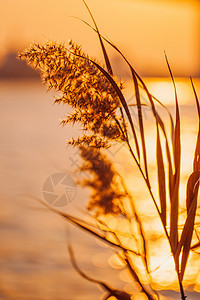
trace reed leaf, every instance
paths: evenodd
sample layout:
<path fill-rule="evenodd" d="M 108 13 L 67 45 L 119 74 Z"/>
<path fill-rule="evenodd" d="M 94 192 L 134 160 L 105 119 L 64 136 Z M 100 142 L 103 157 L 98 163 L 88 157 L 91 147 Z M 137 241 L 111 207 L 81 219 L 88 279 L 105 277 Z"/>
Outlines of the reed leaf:
<path fill-rule="evenodd" d="M 169 142 L 167 136 L 164 124 L 158 113 L 157 114 L 157 119 L 160 126 L 162 130 L 163 134 L 165 138 L 165 142 L 166 154 L 168 166 L 168 179 L 169 191 L 170 199 L 171 199 L 173 188 L 173 173 L 172 162 L 170 150 L 169 146 Z M 172 127 L 173 125 L 173 118 L 172 120 Z"/>
<path fill-rule="evenodd" d="M 200 247 L 200 238 L 199 234 L 197 230 L 195 230 L 196 235 L 198 240 L 199 241 L 190 248 L 191 250 L 195 250 L 195 249 Z"/>
<path fill-rule="evenodd" d="M 190 248 L 192 250 L 194 250 L 200 247 L 200 242 L 197 243 Z"/>
<path fill-rule="evenodd" d="M 187 213 L 188 214 L 192 203 L 194 198 L 195 197 L 197 196 L 199 185 L 200 175 L 200 171 L 194 171 L 190 176 L 188 180 L 187 187 L 186 201 Z"/>
<path fill-rule="evenodd" d="M 152 282 L 151 273 L 149 269 L 148 260 L 147 242 L 146 239 L 144 230 L 143 225 L 138 213 L 137 213 L 133 199 L 129 193 L 128 195 L 133 214 L 138 226 L 139 235 L 140 235 L 142 242 L 143 256 L 142 256 L 145 269 L 146 269 L 146 272 L 150 279 L 150 282 Z M 157 297 L 159 300 L 159 296 L 156 291 L 152 288 L 151 283 L 150 285 L 152 291 Z"/>
<path fill-rule="evenodd" d="M 195 98 L 196 102 L 197 110 L 198 114 L 199 126 L 198 131 L 196 144 L 194 157 L 193 164 L 193 170 L 195 171 L 200 170 L 200 106 L 198 97 L 194 86 L 192 78 L 190 77 L 191 82 Z"/>
<path fill-rule="evenodd" d="M 131 300 L 131 296 L 125 292 L 120 290 L 117 290 L 113 288 L 109 285 L 103 281 L 96 279 L 92 278 L 92 277 L 87 275 L 86 273 L 81 270 L 76 261 L 73 249 L 70 243 L 68 243 L 68 250 L 70 258 L 72 265 L 81 277 L 89 281 L 97 284 L 101 286 L 107 293 L 106 298 L 103 299 L 107 299 L 112 296 L 117 298 L 119 300 Z"/>
<path fill-rule="evenodd" d="M 140 97 L 139 87 L 137 79 L 134 72 L 132 72 L 132 76 L 134 84 L 135 90 L 136 99 L 138 115 L 139 126 L 141 139 L 142 149 L 143 153 L 143 157 L 145 172 L 147 182 L 150 187 L 150 184 L 148 172 L 147 158 L 146 147 L 145 139 L 144 128 L 143 122 L 142 107 Z"/>
<path fill-rule="evenodd" d="M 142 85 L 148 97 L 149 101 L 151 105 L 152 112 L 155 118 L 156 122 L 156 126 L 157 138 L 156 136 L 157 142 L 157 149 L 159 141 L 160 143 L 159 126 L 160 126 L 163 132 L 165 138 L 166 148 L 167 157 L 169 169 L 169 177 L 170 189 L 171 191 L 172 173 L 171 155 L 170 153 L 168 140 L 164 124 L 158 113 L 157 113 L 153 99 L 153 97 L 150 93 L 141 77 L 140 77 L 132 67 L 129 63 L 130 69 L 131 67 L 132 76 L 134 76 L 134 75 L 138 78 Z M 166 216 L 165 218 L 166 212 L 166 208 L 164 208 L 166 205 L 166 197 L 165 195 L 162 201 L 163 210 L 164 214 L 164 219 L 161 215 L 161 212 L 157 209 L 164 227 L 165 230 L 166 222 Z M 161 181 L 161 180 L 165 178 L 165 175 L 163 174 L 164 168 L 163 166 L 163 170 L 161 172 L 162 174 L 160 178 L 160 183 Z M 171 117 L 171 123 L 173 126 L 173 120 Z M 161 153 L 162 149 L 161 146 L 159 150 Z M 166 229 L 165 231 L 166 235 L 168 236 Z M 161 167 L 160 161 L 159 163 L 159 167 Z M 149 183 L 149 188 L 151 189 L 150 185 Z M 165 192 L 166 194 L 166 190 L 165 188 Z M 155 200 L 154 203 L 156 205 Z M 164 222 L 163 224 L 163 220 L 165 220 Z M 165 205 L 164 203 L 165 201 Z"/>
<path fill-rule="evenodd" d="M 90 224 L 85 221 L 73 216 L 66 213 L 60 211 L 47 204 L 47 203 L 42 200 L 38 198 L 35 197 L 33 198 L 51 211 L 62 217 L 70 223 L 91 234 L 95 237 L 98 238 L 111 246 L 116 247 L 114 248 L 119 248 L 124 251 L 128 251 L 132 252 L 132 249 L 130 249 L 123 247 L 121 249 L 121 247 L 110 240 L 104 235 L 91 228 L 92 227 L 91 224 Z M 134 251 L 133 252 L 134 254 Z"/>
<path fill-rule="evenodd" d="M 95 29 L 86 22 L 85 23 L 92 28 L 97 32 L 100 43 L 104 58 L 108 72 L 111 76 L 113 76 L 113 72 L 109 58 L 105 47 L 103 41 L 102 37 L 99 31 L 98 27 L 91 11 L 85 1 L 83 0 L 83 2 L 85 5 L 91 17 L 95 27 Z M 125 121 L 123 111 L 121 107 L 120 106 L 120 111 L 122 118 L 123 122 L 123 126 L 125 133 L 123 131 L 121 127 L 120 125 L 120 129 L 128 141 L 128 139 L 129 139 L 127 131 L 125 124 Z M 140 154 L 137 148 L 138 159 L 140 160 Z M 83 19 L 82 21 L 84 22 Z"/>
<path fill-rule="evenodd" d="M 197 206 L 197 201 L 199 186 L 200 171 L 194 171 L 190 176 L 187 183 L 186 198 L 187 216 L 186 221 L 184 225 L 180 240 L 178 244 L 178 245 L 175 256 L 176 261 L 178 261 L 178 258 L 180 254 L 182 247 L 183 251 L 181 261 L 181 265 L 180 280 L 182 281 L 184 274 L 189 254 L 194 228 L 194 224 Z"/>
<path fill-rule="evenodd" d="M 196 235 L 198 240 L 199 241 L 192 246 L 191 247 L 191 248 L 189 249 L 194 250 L 200 247 L 200 237 L 197 230 L 195 230 Z"/>
<path fill-rule="evenodd" d="M 126 209 L 123 203 L 123 201 L 121 201 L 121 204 L 123 208 L 123 211 L 129 223 L 132 236 L 135 238 L 135 241 L 138 246 L 140 244 L 138 239 L 137 236 L 139 236 L 142 243 L 142 257 L 145 268 L 148 275 L 150 276 L 149 265 L 148 267 L 147 250 L 147 245 L 144 230 L 143 225 L 140 218 L 139 214 L 137 212 L 132 195 L 129 193 L 125 185 L 123 178 L 118 174 L 120 178 L 121 182 L 125 192 L 126 193 L 129 200 L 130 205 L 132 213 L 132 216 L 129 216 L 129 213 L 127 213 Z M 132 219 L 133 219 L 136 221 L 138 230 L 138 232 L 136 235 L 133 229 Z"/>
<path fill-rule="evenodd" d="M 131 71 L 132 77 L 134 81 L 136 76 L 142 84 L 138 83 L 138 86 L 144 90 L 145 90 L 150 101 L 152 107 L 153 113 L 159 124 L 163 132 L 165 138 L 166 146 L 167 157 L 169 173 L 169 187 L 170 195 L 172 195 L 173 185 L 173 180 L 172 163 L 171 156 L 169 148 L 169 144 L 165 129 L 164 124 L 161 119 L 158 115 L 156 111 L 154 106 L 153 101 L 154 100 L 162 106 L 167 112 L 170 118 L 171 130 L 171 136 L 173 140 L 174 138 L 174 124 L 172 116 L 168 108 L 155 97 L 151 95 L 142 79 L 133 68 L 121 51 L 111 42 L 107 39 L 101 35 L 102 40 L 103 39 L 120 54 L 125 61 L 128 65 Z M 75 18 L 83 22 L 93 30 L 98 33 L 97 30 L 84 20 L 79 18 Z M 143 145 L 143 157 L 147 156 L 146 155 L 145 145 Z M 146 173 L 146 177 L 149 188 L 151 188 L 150 185 L 148 178 L 147 171 Z M 146 161 L 146 159 L 143 160 Z"/>
<path fill-rule="evenodd" d="M 155 299 L 154 296 L 152 296 L 146 288 L 144 284 L 141 281 L 137 273 L 133 264 L 133 262 L 130 257 L 128 252 L 129 251 L 124 249 L 123 252 L 125 258 L 123 259 L 126 264 L 128 269 L 134 280 L 135 281 L 138 283 L 141 288 L 143 293 L 145 293 L 147 297 L 149 300 L 153 300 Z M 122 248 L 123 246 L 120 240 L 115 231 L 112 232 L 115 238 L 118 245 Z M 154 292 L 158 300 L 158 295 L 152 290 Z M 108 226 L 107 224 L 104 225 Z"/>
<path fill-rule="evenodd" d="M 193 246 L 189 249 L 194 250 L 200 247 L 200 242 L 197 242 L 197 243 L 193 245 Z"/>
<path fill-rule="evenodd" d="M 157 139 L 156 150 L 157 168 L 158 186 L 160 202 L 161 216 L 162 221 L 164 226 L 166 227 L 166 216 L 167 218 L 166 211 L 166 190 L 165 177 L 165 173 L 163 157 L 162 149 L 161 144 L 159 130 L 157 126 Z"/>
<path fill-rule="evenodd" d="M 88 6 L 84 0 L 82 0 L 88 11 L 91 17 L 95 27 L 96 31 L 97 32 L 100 43 L 104 57 L 107 69 L 109 74 L 112 75 L 113 75 L 113 73 L 111 65 L 109 58 L 107 54 L 107 52 L 103 43 L 103 41 L 100 34 L 98 27 L 94 18 L 91 11 Z"/>
<path fill-rule="evenodd" d="M 125 234 L 121 232 L 115 230 L 115 231 L 110 229 L 106 223 L 99 219 L 97 219 L 97 221 L 99 224 L 98 228 L 102 231 L 106 233 L 110 233 L 110 234 L 118 236 L 127 237 L 131 239 L 134 239 L 133 233 L 132 235 Z M 141 254 L 140 253 L 135 251 L 131 249 L 127 250 L 129 251 L 133 254 L 137 256 L 141 256 Z M 101 225 L 107 228 L 108 229 L 103 229 L 99 226 Z"/>
<path fill-rule="evenodd" d="M 101 39 L 105 40 L 105 41 L 119 53 L 129 66 L 129 67 L 133 68 L 132 67 L 126 58 L 120 50 L 111 42 L 103 36 L 100 33 L 97 29 L 93 28 L 89 23 L 82 19 L 77 17 L 74 17 L 74 18 L 79 20 L 88 26 L 97 33 L 100 34 Z M 152 98 L 153 99 L 166 110 L 170 118 L 171 126 L 171 127 L 172 132 L 174 128 L 174 124 L 172 116 L 168 108 L 159 100 L 154 96 L 150 94 Z M 141 85 L 139 82 L 138 86 L 143 89 L 144 89 L 144 81 Z M 134 72 L 140 81 L 141 81 L 141 77 L 140 79 L 139 76 L 136 72 L 135 69 Z M 129 106 L 131 106 L 130 104 Z"/>
<path fill-rule="evenodd" d="M 175 82 L 166 54 L 165 55 L 165 56 L 167 64 L 172 81 L 174 89 L 175 96 L 176 116 L 176 120 L 175 125 L 174 134 L 172 134 L 173 158 L 174 156 L 174 166 L 173 187 L 171 197 L 170 224 L 170 239 L 172 251 L 174 253 L 176 252 L 178 241 L 178 220 L 179 200 L 179 196 L 180 174 L 181 145 L 180 138 L 180 118 L 178 100 L 176 87 Z"/>

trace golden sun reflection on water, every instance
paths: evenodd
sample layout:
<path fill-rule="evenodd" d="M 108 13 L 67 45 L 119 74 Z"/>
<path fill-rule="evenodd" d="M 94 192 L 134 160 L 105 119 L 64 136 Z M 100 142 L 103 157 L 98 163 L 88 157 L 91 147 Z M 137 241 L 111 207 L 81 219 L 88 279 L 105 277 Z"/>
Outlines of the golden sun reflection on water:
<path fill-rule="evenodd" d="M 148 240 L 148 250 L 149 262 L 153 286 L 157 290 L 163 290 L 168 289 L 175 290 L 179 290 L 174 264 L 173 258 L 171 254 L 168 242 L 164 236 L 164 233 L 158 217 L 153 203 L 146 189 L 144 181 L 140 176 L 135 164 L 131 160 L 127 151 L 124 146 L 115 157 L 118 172 L 124 177 L 129 190 L 132 194 L 137 208 L 145 227 L 145 233 Z M 198 126 L 198 121 L 195 100 L 189 79 L 178 78 L 176 82 L 180 107 L 181 121 L 181 136 L 182 150 L 181 173 L 180 196 L 180 215 L 179 219 L 180 233 L 183 227 L 181 226 L 185 221 L 186 213 L 185 209 L 186 187 L 187 179 L 192 172 L 193 162 L 193 157 L 195 148 Z M 146 144 L 148 155 L 148 164 L 151 183 L 153 192 L 158 200 L 157 171 L 155 157 L 156 157 L 155 140 L 155 125 L 150 111 L 146 111 L 145 121 Z M 145 82 L 153 95 L 166 104 L 174 117 L 174 108 L 172 105 L 174 102 L 174 90 L 170 79 L 159 80 L 155 79 L 146 79 Z M 188 263 L 184 279 L 184 287 L 192 287 L 195 291 L 200 292 L 200 278 L 199 271 L 200 267 L 199 258 L 199 254 L 191 253 Z M 111 217 L 108 224 L 113 230 L 123 232 L 124 234 L 121 238 L 125 246 L 131 248 L 133 244 L 133 240 L 125 234 L 131 234 L 127 220 L 120 220 L 116 223 Z M 112 255 L 109 260 L 109 263 L 113 268 L 122 269 L 119 276 L 122 281 L 126 283 L 125 288 L 127 292 L 133 292 L 135 288 L 134 284 L 131 284 L 130 279 L 116 255 Z M 169 117 L 163 108 L 158 108 L 165 124 L 170 139 L 170 126 Z M 144 268 L 140 259 L 133 257 L 138 270 L 141 270 L 141 275 Z M 194 83 L 198 94 L 200 94 L 200 80 L 195 78 Z M 145 299 L 144 295 L 138 295 L 136 299 Z M 162 137 L 162 144 L 164 150 L 164 140 Z M 167 171 L 167 162 L 165 158 L 165 166 Z M 143 282 L 147 282 L 145 278 L 142 278 Z M 170 207 L 168 198 L 168 209 Z M 197 241 L 194 239 L 193 244 Z M 198 217 L 195 221 L 199 221 Z"/>
<path fill-rule="evenodd" d="M 152 94 L 160 100 L 163 104 L 168 105 L 173 105 L 174 103 L 174 91 L 171 79 L 169 78 L 157 78 L 151 79 L 153 78 L 149 79 L 146 79 L 145 82 L 147 85 Z M 176 78 L 175 80 L 176 82 L 177 92 L 180 104 L 191 104 L 194 100 L 194 95 L 191 87 L 190 80 L 187 78 Z M 197 78 L 193 80 L 197 91 L 197 94 L 200 90 L 200 79 Z"/>
<path fill-rule="evenodd" d="M 68 299 L 72 299 L 76 291 L 76 299 L 85 300 L 85 293 L 89 299 L 98 299 L 96 287 L 79 278 L 66 259 L 66 233 L 62 221 L 56 218 L 53 214 L 27 209 L 27 204 L 35 208 L 35 201 L 29 203 L 27 198 L 22 199 L 19 206 L 15 196 L 22 195 L 36 195 L 41 198 L 41 186 L 48 175 L 63 169 L 63 161 L 66 165 L 67 170 L 72 170 L 72 163 L 66 156 L 77 159 L 77 154 L 73 154 L 70 149 L 65 150 L 65 140 L 68 135 L 77 134 L 71 130 L 67 132 L 58 126 L 60 117 L 63 116 L 63 107 L 52 106 L 51 97 L 38 83 L 12 82 L 1 82 L 1 104 L 3 113 L 1 117 L 2 154 L 1 159 L 2 172 L 1 183 L 1 214 L 0 219 L 2 243 L 0 249 L 1 263 L 1 281 L 8 298 L 29 299 L 29 294 L 32 299 L 62 299 L 65 294 Z M 162 237 L 163 231 L 150 198 L 141 179 L 134 162 L 130 159 L 125 147 L 119 145 L 107 151 L 116 162 L 117 169 L 124 178 L 129 189 L 132 193 L 140 214 L 145 223 L 145 229 L 149 242 L 149 249 L 151 256 L 150 268 L 155 282 L 153 286 L 155 289 L 178 290 L 177 281 L 167 241 Z M 98 241 L 98 245 L 93 241 L 85 239 L 83 232 L 76 230 L 72 236 L 78 263 L 90 275 L 94 271 L 94 278 L 114 280 L 119 273 L 121 278 L 126 279 L 120 261 L 112 255 L 108 245 Z M 191 158 L 193 154 L 197 129 L 197 116 L 193 94 L 180 108 L 182 117 L 181 121 L 182 133 L 182 155 L 181 202 L 185 203 L 185 184 L 189 174 L 192 170 Z M 148 153 L 148 163 L 153 191 L 157 193 L 154 139 L 155 137 L 155 130 L 151 113 L 146 109 L 145 114 L 145 130 Z M 193 254 L 189 261 L 184 284 L 189 291 L 200 291 L 199 256 Z M 130 233 L 125 222 L 110 216 L 107 220 L 111 228 Z M 80 188 L 77 200 L 65 209 L 76 216 L 78 203 L 83 205 L 82 198 L 88 199 Z M 135 294 L 138 290 L 137 283 L 123 281 L 124 289 Z M 132 241 L 126 234 L 123 238 L 128 247 L 132 247 Z M 169 119 L 163 108 L 161 113 L 169 129 Z M 156 80 L 144 79 L 148 86 L 152 84 L 156 87 Z M 143 294 L 137 294 L 132 299 L 147 299 Z M 193 80 L 199 94 L 199 80 Z M 161 300 L 170 300 L 176 297 L 162 296 Z M 108 264 L 114 268 L 112 275 L 108 269 Z M 161 84 L 165 79 L 158 79 L 157 88 Z M 185 215 L 181 214 L 180 223 L 184 220 Z M 139 260 L 136 260 L 137 266 L 141 268 Z M 188 80 L 187 90 L 191 88 Z M 174 113 L 173 106 L 168 107 Z M 196 298 L 188 297 L 188 299 L 198 299 L 198 294 Z M 162 98 L 166 97 L 163 89 Z M 169 98 L 165 103 L 172 103 Z M 106 249 L 98 248 L 100 244 Z M 118 280 L 112 285 L 117 286 Z"/>

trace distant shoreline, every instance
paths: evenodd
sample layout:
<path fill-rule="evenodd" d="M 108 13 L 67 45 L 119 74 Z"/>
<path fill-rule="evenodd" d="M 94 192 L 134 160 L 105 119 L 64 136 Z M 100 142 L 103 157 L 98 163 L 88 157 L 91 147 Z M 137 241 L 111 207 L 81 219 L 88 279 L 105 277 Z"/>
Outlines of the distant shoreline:
<path fill-rule="evenodd" d="M 17 53 L 13 52 L 9 53 L 7 55 L 0 66 L 0 80 L 3 79 L 11 79 L 15 80 L 20 79 L 40 79 L 40 77 L 39 72 L 38 72 L 34 70 L 30 67 L 23 61 L 20 61 L 17 57 Z"/>

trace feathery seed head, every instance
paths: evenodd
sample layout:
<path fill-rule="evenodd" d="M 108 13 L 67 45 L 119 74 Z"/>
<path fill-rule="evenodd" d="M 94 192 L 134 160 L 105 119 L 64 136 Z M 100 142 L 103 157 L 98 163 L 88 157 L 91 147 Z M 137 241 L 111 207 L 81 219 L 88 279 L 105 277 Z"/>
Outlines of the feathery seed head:
<path fill-rule="evenodd" d="M 61 97 L 55 99 L 55 103 L 62 103 L 67 104 L 73 108 L 73 112 L 64 119 L 61 123 L 63 125 L 70 123 L 74 124 L 78 122 L 82 124 L 83 130 L 89 132 L 89 135 L 85 135 L 75 140 L 70 141 L 69 144 L 78 145 L 83 143 L 90 146 L 99 147 L 109 147 L 109 140 L 113 140 L 117 138 L 120 142 L 124 140 L 124 136 L 119 125 L 121 121 L 117 115 L 117 111 L 120 106 L 120 102 L 117 94 L 111 83 L 97 67 L 93 64 L 91 59 L 82 51 L 81 47 L 70 41 L 68 50 L 64 44 L 49 42 L 45 45 L 37 44 L 31 45 L 30 48 L 19 54 L 19 58 L 24 59 L 33 67 L 40 70 L 43 80 L 49 89 L 54 89 L 62 93 Z M 121 84 L 118 85 L 121 89 Z"/>

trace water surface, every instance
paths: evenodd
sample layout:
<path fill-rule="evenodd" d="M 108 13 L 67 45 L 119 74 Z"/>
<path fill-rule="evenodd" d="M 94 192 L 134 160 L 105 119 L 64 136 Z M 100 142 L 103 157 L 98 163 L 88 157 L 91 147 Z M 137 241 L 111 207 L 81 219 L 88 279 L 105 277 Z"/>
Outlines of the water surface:
<path fill-rule="evenodd" d="M 40 82 L 18 81 L 0 81 L 0 106 L 1 112 L 0 125 L 1 147 L 0 163 L 1 167 L 0 180 L 1 187 L 0 192 L 0 234 L 1 238 L 0 257 L 1 270 L 0 275 L 0 299 L 66 299 L 79 300 L 100 299 L 102 293 L 95 285 L 84 280 L 74 271 L 69 261 L 66 244 L 66 223 L 58 217 L 50 213 L 37 209 L 38 205 L 31 197 L 42 197 L 43 184 L 49 175 L 59 172 L 64 172 L 75 179 L 73 169 L 80 162 L 76 151 L 66 146 L 66 138 L 71 137 L 77 134 L 77 128 L 61 128 L 59 124 L 60 120 L 67 112 L 67 107 L 52 105 L 53 101 L 52 93 L 46 93 L 45 89 Z M 123 275 L 123 270 L 118 272 L 112 268 L 109 262 L 112 252 L 81 231 L 71 228 L 71 237 L 76 255 L 82 269 L 92 276 L 112 283 L 112 285 L 119 288 L 129 284 L 127 277 Z M 183 134 L 183 181 L 191 170 L 191 157 L 195 141 L 197 115 L 195 109 L 194 100 L 188 82 L 179 81 L 179 89 L 183 96 L 181 107 L 183 122 L 182 130 Z M 134 175 L 128 157 L 121 155 L 127 151 L 122 147 L 114 146 L 113 150 L 109 150 L 109 154 L 116 162 L 116 166 L 125 177 L 129 189 L 134 192 L 138 199 L 144 200 L 140 181 Z M 154 258 L 152 267 L 162 264 L 160 273 L 155 272 L 154 276 L 162 281 L 163 289 L 176 288 L 175 275 L 170 273 L 170 257 L 163 265 L 163 260 L 166 256 L 161 242 L 160 249 L 162 256 Z M 149 163 L 153 182 L 155 182 L 155 168 L 152 141 L 154 134 L 153 119 L 147 110 L 145 121 L 146 127 L 147 143 L 152 150 L 149 154 Z M 72 203 L 64 208 L 65 211 L 76 214 L 80 214 L 80 210 L 84 208 L 88 196 L 88 192 L 77 187 L 77 194 Z M 200 291 L 199 261 L 194 257 L 193 266 L 188 268 L 188 290 Z M 164 99 L 169 87 L 169 80 L 146 80 L 153 92 Z M 178 293 L 172 292 L 163 292 L 163 299 L 179 299 Z M 169 108 L 173 113 L 173 90 L 166 95 Z M 141 211 L 145 207 L 153 211 L 152 207 L 148 202 L 142 202 Z M 196 294 L 192 292 L 190 299 L 199 299 Z M 167 123 L 167 115 L 161 111 Z M 184 185 L 181 192 L 184 201 Z M 132 102 L 132 95 L 129 90 L 129 98 Z M 156 183 L 153 187 L 156 191 Z"/>

